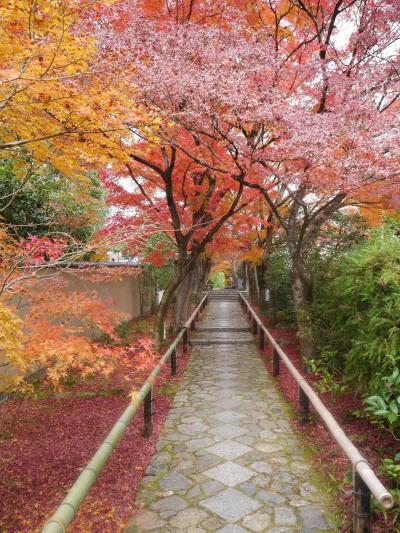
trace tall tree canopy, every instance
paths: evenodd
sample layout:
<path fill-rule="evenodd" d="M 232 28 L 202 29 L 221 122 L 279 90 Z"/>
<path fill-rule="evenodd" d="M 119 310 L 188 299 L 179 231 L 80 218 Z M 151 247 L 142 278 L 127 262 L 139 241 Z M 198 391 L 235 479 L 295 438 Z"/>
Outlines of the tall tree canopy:
<path fill-rule="evenodd" d="M 3 148 L 27 142 L 39 159 L 49 159 L 63 174 L 87 179 L 82 169 L 99 168 L 115 208 L 107 230 L 132 243 L 133 250 L 144 241 L 136 238 L 144 223 L 152 231 L 166 231 L 176 246 L 177 275 L 164 293 L 155 334 L 159 337 L 168 302 L 228 220 L 252 206 L 256 207 L 254 227 L 267 233 L 259 241 L 264 262 L 274 226 L 287 235 L 292 266 L 292 281 L 303 355 L 309 356 L 312 350 L 309 328 L 312 280 L 303 257 L 329 217 L 343 206 L 375 203 L 396 208 L 399 196 L 399 49 L 400 25 L 396 0 L 281 0 L 270 1 L 146 0 L 99 1 L 91 4 L 70 0 L 30 4 L 21 0 L 4 4 L 5 36 L 2 122 Z M 14 62 L 5 52 L 15 46 Z M 30 117 L 23 123 L 21 114 Z"/>
<path fill-rule="evenodd" d="M 215 198 L 222 189 L 231 190 L 234 181 L 244 195 L 250 191 L 263 197 L 271 216 L 288 235 L 296 306 L 304 356 L 313 348 L 308 337 L 310 296 L 313 285 L 304 261 L 304 254 L 326 220 L 336 211 L 345 205 L 369 202 L 397 203 L 399 150 L 398 97 L 399 91 L 398 58 L 399 22 L 395 2 L 391 0 L 381 2 L 332 0 L 322 2 L 289 0 L 278 2 L 223 3 L 217 7 L 205 2 L 156 3 L 124 0 L 102 9 L 102 23 L 90 26 L 95 34 L 103 68 L 110 76 L 124 69 L 124 94 L 143 109 L 143 115 L 129 115 L 126 122 L 133 138 L 125 147 L 132 162 L 131 169 L 137 180 L 154 181 L 169 173 L 172 183 L 169 191 L 164 177 L 162 187 L 175 237 L 179 239 L 177 217 L 191 186 L 196 197 L 199 193 L 198 175 L 203 187 L 212 179 L 217 185 L 212 196 L 203 190 L 201 198 L 207 202 L 205 210 L 215 214 Z"/>

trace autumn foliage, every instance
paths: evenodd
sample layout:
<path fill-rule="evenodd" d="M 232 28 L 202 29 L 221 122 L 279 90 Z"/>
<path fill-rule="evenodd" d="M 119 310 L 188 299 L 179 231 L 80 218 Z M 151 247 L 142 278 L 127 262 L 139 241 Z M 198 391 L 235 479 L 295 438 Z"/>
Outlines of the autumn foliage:
<path fill-rule="evenodd" d="M 116 246 L 143 264 L 161 268 L 167 263 L 173 266 L 154 320 L 153 336 L 157 349 L 162 346 L 165 321 L 174 298 L 173 328 L 177 329 L 189 313 L 192 293 L 200 294 L 213 262 L 223 268 L 245 262 L 247 276 L 254 281 L 256 298 L 265 293 L 271 257 L 275 243 L 287 242 L 287 261 L 303 364 L 314 355 L 312 312 L 315 279 L 308 260 L 310 252 L 332 225 L 332 218 L 348 208 L 362 214 L 370 223 L 379 224 L 383 214 L 399 210 L 400 188 L 399 174 L 400 30 L 398 0 L 178 0 L 174 2 L 159 0 L 2 0 L 0 4 L 0 158 L 16 172 L 16 188 L 0 197 L 0 389 L 9 392 L 32 392 L 25 375 L 45 367 L 50 386 L 58 387 L 71 372 L 87 377 L 94 373 L 106 376 L 126 370 L 133 361 L 140 368 L 155 359 L 149 334 L 138 346 L 122 346 L 115 327 L 124 319 L 90 292 L 69 292 L 58 274 L 75 261 L 101 259 Z M 23 206 L 22 234 L 19 223 L 8 223 L 5 214 L 33 181 L 33 168 L 59 173 L 71 197 L 79 198 L 70 226 L 60 224 L 70 217 L 65 205 L 56 226 L 39 230 Z M 90 201 L 93 176 L 100 181 L 104 215 L 99 225 L 95 211 L 82 209 Z M 70 229 L 86 222 L 95 229 L 81 241 Z M 110 273 L 98 268 L 96 278 L 106 281 Z"/>

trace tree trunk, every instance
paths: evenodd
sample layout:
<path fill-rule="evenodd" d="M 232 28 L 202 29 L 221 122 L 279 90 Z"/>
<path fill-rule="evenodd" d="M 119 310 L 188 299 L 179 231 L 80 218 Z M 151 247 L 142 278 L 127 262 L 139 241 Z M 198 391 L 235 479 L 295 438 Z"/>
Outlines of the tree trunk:
<path fill-rule="evenodd" d="M 267 304 L 265 298 L 265 289 L 267 288 L 265 276 L 265 267 L 264 263 L 262 263 L 256 267 L 255 268 L 255 276 L 257 277 L 259 290 L 258 301 L 259 308 L 264 311 L 267 307 Z"/>
<path fill-rule="evenodd" d="M 196 265 L 185 278 L 183 282 L 181 283 L 174 307 L 173 317 L 171 325 L 171 331 L 174 333 L 178 332 L 183 323 L 188 319 L 191 313 L 191 305 L 193 302 L 194 295 L 196 304 L 201 299 L 204 288 L 211 266 L 210 261 L 203 258 L 201 258 L 197 261 Z"/>
<path fill-rule="evenodd" d="M 192 295 L 191 301 L 197 304 L 201 298 L 199 295 L 200 289 L 204 279 L 205 262 L 204 258 L 200 258 L 198 262 L 194 276 L 192 282 L 192 290 L 191 297 Z"/>
<path fill-rule="evenodd" d="M 191 304 L 196 275 L 198 268 L 196 267 L 190 271 L 190 272 L 179 286 L 177 297 L 174 306 L 170 331 L 174 334 L 179 330 L 183 323 L 190 315 Z"/>
<path fill-rule="evenodd" d="M 202 259 L 202 263 L 201 274 L 199 281 L 199 282 L 196 293 L 196 302 L 199 302 L 203 296 L 203 292 L 205 291 L 205 288 L 211 268 L 211 261 L 208 259 Z"/>
<path fill-rule="evenodd" d="M 250 299 L 250 281 L 249 266 L 247 261 L 245 262 L 244 263 L 245 282 L 245 290 L 248 294 Z"/>
<path fill-rule="evenodd" d="M 171 299 L 174 293 L 181 285 L 185 285 L 185 282 L 188 277 L 191 278 L 192 273 L 196 268 L 198 261 L 198 256 L 193 256 L 191 261 L 187 262 L 186 252 L 184 250 L 177 262 L 176 273 L 174 278 L 170 282 L 164 291 L 158 310 L 155 317 L 153 332 L 153 337 L 156 349 L 158 350 L 161 348 L 164 338 L 164 327 Z M 192 289 L 192 284 L 189 279 L 188 289 Z M 183 304 L 185 305 L 184 293 L 182 294 Z M 174 306 L 179 309 L 178 305 Z"/>
<path fill-rule="evenodd" d="M 156 303 L 156 286 L 152 269 L 144 270 L 139 276 L 140 309 L 140 316 L 146 316 L 154 312 Z"/>
<path fill-rule="evenodd" d="M 153 332 L 153 337 L 155 345 L 156 350 L 160 350 L 163 343 L 164 337 L 164 328 L 170 301 L 177 287 L 180 285 L 181 281 L 179 278 L 172 279 L 164 291 L 155 318 Z"/>
<path fill-rule="evenodd" d="M 334 198 L 310 217 L 305 210 L 303 200 L 307 190 L 303 185 L 297 193 L 296 201 L 291 208 L 287 228 L 288 246 L 292 262 L 292 288 L 294 304 L 298 328 L 298 332 L 303 369 L 308 372 L 308 362 L 313 356 L 313 344 L 312 312 L 314 280 L 305 260 L 305 254 L 314 244 L 324 223 L 339 209 L 346 197 L 344 193 L 337 194 Z M 299 224 L 299 216 L 300 208 L 303 209 L 303 219 Z"/>
<path fill-rule="evenodd" d="M 258 300 L 258 290 L 256 282 L 256 278 L 254 274 L 254 270 L 253 266 L 247 263 L 248 288 L 249 294 L 249 299 L 252 304 L 256 303 Z"/>
<path fill-rule="evenodd" d="M 265 303 L 265 307 L 267 311 L 269 322 L 271 326 L 275 326 L 277 323 L 277 289 L 273 287 L 269 274 L 269 254 L 265 254 L 263 260 L 265 289 L 263 290 L 268 290 L 269 294 L 269 299 Z"/>
<path fill-rule="evenodd" d="M 303 368 L 304 371 L 308 371 L 308 362 L 313 356 L 313 345 L 312 318 L 311 312 L 312 302 L 312 283 L 304 280 L 294 264 L 291 272 L 293 299 L 298 329 L 299 342 Z"/>

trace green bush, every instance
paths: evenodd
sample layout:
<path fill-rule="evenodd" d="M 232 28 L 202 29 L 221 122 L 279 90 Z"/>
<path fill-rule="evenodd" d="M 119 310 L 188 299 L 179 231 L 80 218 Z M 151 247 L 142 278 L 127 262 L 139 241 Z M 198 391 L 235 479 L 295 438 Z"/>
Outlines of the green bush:
<path fill-rule="evenodd" d="M 268 262 L 268 267 L 266 271 L 266 285 L 270 292 L 270 297 L 271 301 L 270 306 L 274 309 L 270 309 L 277 317 L 289 323 L 293 323 L 295 319 L 290 275 L 291 263 L 289 254 L 285 242 L 276 247 L 274 251 L 269 255 Z"/>
<path fill-rule="evenodd" d="M 329 362 L 343 372 L 346 381 L 351 384 L 352 388 L 372 395 L 379 395 L 387 386 L 385 379 L 393 373 L 400 363 L 400 240 L 390 226 L 372 235 L 368 241 L 359 245 L 352 251 L 334 261 L 326 271 L 322 273 L 316 287 L 316 302 L 314 315 L 317 335 L 317 342 L 322 360 Z"/>
<path fill-rule="evenodd" d="M 7 225 L 10 232 L 14 237 L 27 238 L 29 234 L 40 236 L 59 233 L 66 233 L 79 241 L 88 242 L 103 223 L 107 213 L 105 202 L 105 193 L 97 176 L 93 174 L 87 176 L 87 183 L 83 185 L 64 176 L 48 164 L 38 165 L 33 163 L 35 170 L 27 181 L 19 177 L 17 170 L 18 162 L 11 159 L 1 159 L 0 164 L 0 198 L 5 200 L 1 213 L 1 221 Z"/>
<path fill-rule="evenodd" d="M 369 397 L 364 401 L 367 404 L 366 411 L 372 415 L 375 419 L 388 426 L 392 426 L 394 428 L 400 427 L 400 372 L 399 368 L 396 368 L 391 375 L 383 378 L 382 381 L 383 386 L 378 394 Z M 400 474 L 400 465 L 399 467 L 399 476 Z"/>
<path fill-rule="evenodd" d="M 397 453 L 394 458 L 395 459 L 387 458 L 383 459 L 381 465 L 380 470 L 382 474 L 386 476 L 389 480 L 390 486 L 390 492 L 394 499 L 394 506 L 390 520 L 392 525 L 397 525 L 400 521 L 400 453 Z M 400 530 L 397 528 L 396 532 Z"/>
<path fill-rule="evenodd" d="M 213 289 L 221 289 L 225 288 L 226 284 L 226 281 L 224 272 L 216 272 L 211 274 L 209 279 L 212 285 Z"/>

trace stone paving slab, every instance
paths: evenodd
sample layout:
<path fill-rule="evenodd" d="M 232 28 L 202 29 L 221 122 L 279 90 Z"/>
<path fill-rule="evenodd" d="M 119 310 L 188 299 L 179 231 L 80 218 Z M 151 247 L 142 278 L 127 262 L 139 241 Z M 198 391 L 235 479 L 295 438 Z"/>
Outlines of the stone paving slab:
<path fill-rule="evenodd" d="M 180 389 L 175 399 L 157 446 L 157 452 L 148 468 L 140 486 L 136 502 L 137 511 L 124 533 L 160 532 L 195 533 L 292 532 L 313 533 L 338 530 L 325 511 L 331 505 L 320 482 L 315 486 L 316 473 L 307 459 L 300 436 L 295 433 L 287 418 L 287 405 L 280 397 L 257 352 L 255 345 L 235 344 L 234 335 L 232 344 L 195 346 Z M 201 326 L 213 328 L 213 338 L 217 339 L 214 328 L 248 327 L 238 302 L 210 301 Z M 196 334 L 201 338 L 210 332 L 200 331 Z M 252 339 L 251 333 L 241 333 Z"/>

